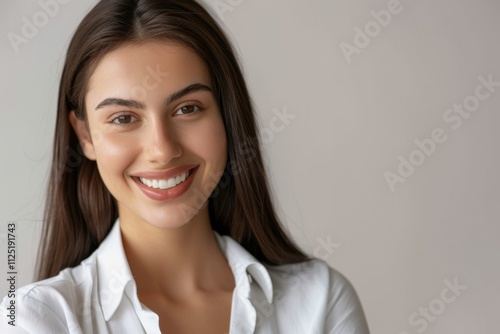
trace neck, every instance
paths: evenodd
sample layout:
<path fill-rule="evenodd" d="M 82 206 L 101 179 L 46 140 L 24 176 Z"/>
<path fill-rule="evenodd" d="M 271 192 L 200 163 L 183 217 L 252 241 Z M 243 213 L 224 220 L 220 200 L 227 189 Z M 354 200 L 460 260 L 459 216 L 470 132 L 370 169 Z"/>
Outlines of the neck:
<path fill-rule="evenodd" d="M 207 205 L 188 223 L 178 228 L 173 229 L 157 227 L 146 222 L 139 223 L 130 219 L 120 217 L 120 223 L 124 250 L 133 276 L 137 285 L 138 293 L 143 295 L 158 294 L 170 296 L 174 298 L 199 292 L 220 290 L 231 291 L 234 287 L 234 277 L 225 257 L 219 247 L 216 239 L 211 228 Z"/>

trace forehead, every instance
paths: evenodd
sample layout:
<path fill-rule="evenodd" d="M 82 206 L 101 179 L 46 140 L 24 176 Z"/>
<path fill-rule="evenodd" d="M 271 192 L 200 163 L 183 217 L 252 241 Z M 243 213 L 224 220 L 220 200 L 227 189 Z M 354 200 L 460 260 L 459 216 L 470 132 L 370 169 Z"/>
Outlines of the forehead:
<path fill-rule="evenodd" d="M 155 85 L 172 91 L 195 82 L 210 84 L 210 75 L 206 65 L 199 55 L 189 48 L 181 44 L 173 42 L 152 41 L 138 44 L 126 44 L 106 54 L 98 63 L 89 80 L 87 93 L 92 96 L 101 93 L 106 94 L 119 93 L 129 95 L 135 90 Z"/>

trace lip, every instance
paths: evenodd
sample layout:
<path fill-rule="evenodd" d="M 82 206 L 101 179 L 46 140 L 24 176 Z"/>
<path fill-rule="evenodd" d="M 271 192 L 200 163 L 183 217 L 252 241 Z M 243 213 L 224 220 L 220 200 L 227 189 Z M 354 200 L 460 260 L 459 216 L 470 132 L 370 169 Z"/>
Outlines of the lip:
<path fill-rule="evenodd" d="M 179 197 L 187 191 L 191 185 L 198 169 L 199 165 L 184 165 L 160 172 L 144 172 L 136 173 L 132 178 L 139 188 L 145 195 L 154 200 L 161 201 L 170 200 Z M 143 184 L 140 180 L 141 177 L 149 179 L 153 179 L 162 180 L 171 178 L 191 169 L 189 176 L 181 183 L 171 188 L 162 190 L 160 189 L 151 188 Z"/>
<path fill-rule="evenodd" d="M 147 171 L 134 173 L 133 176 L 140 178 L 144 178 L 152 180 L 154 179 L 159 180 L 164 180 L 172 178 L 184 172 L 194 168 L 198 166 L 199 165 L 193 164 L 189 164 L 191 165 L 183 165 L 175 167 L 172 168 L 164 171 Z"/>

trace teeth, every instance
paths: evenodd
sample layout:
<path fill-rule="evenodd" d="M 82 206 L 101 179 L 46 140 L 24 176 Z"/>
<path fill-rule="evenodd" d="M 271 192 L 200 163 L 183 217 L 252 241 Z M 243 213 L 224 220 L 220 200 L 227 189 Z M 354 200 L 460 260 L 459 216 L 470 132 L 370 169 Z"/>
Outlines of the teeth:
<path fill-rule="evenodd" d="M 172 179 L 168 179 L 167 182 L 167 188 L 170 188 L 175 186 L 176 185 L 176 181 L 175 178 L 170 178 Z"/>
<path fill-rule="evenodd" d="M 185 180 L 189 175 L 190 171 L 188 171 L 174 177 L 166 180 L 155 180 L 157 179 L 152 180 L 143 178 L 139 178 L 141 182 L 149 187 L 157 189 L 162 189 L 162 190 L 171 188 L 185 181 Z"/>
<path fill-rule="evenodd" d="M 167 189 L 167 184 L 169 183 L 165 180 L 160 180 L 159 183 L 159 188 L 162 189 Z"/>

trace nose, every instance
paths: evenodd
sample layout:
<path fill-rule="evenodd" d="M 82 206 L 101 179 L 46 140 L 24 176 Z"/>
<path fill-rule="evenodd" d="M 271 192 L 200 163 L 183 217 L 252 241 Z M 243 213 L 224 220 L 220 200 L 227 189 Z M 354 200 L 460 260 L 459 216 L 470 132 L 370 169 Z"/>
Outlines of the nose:
<path fill-rule="evenodd" d="M 146 128 L 146 135 L 147 139 L 144 144 L 144 150 L 149 161 L 149 162 L 164 165 L 170 164 L 172 160 L 176 159 L 182 155 L 182 149 L 174 126 L 169 125 L 168 122 L 159 118 L 151 122 Z"/>

